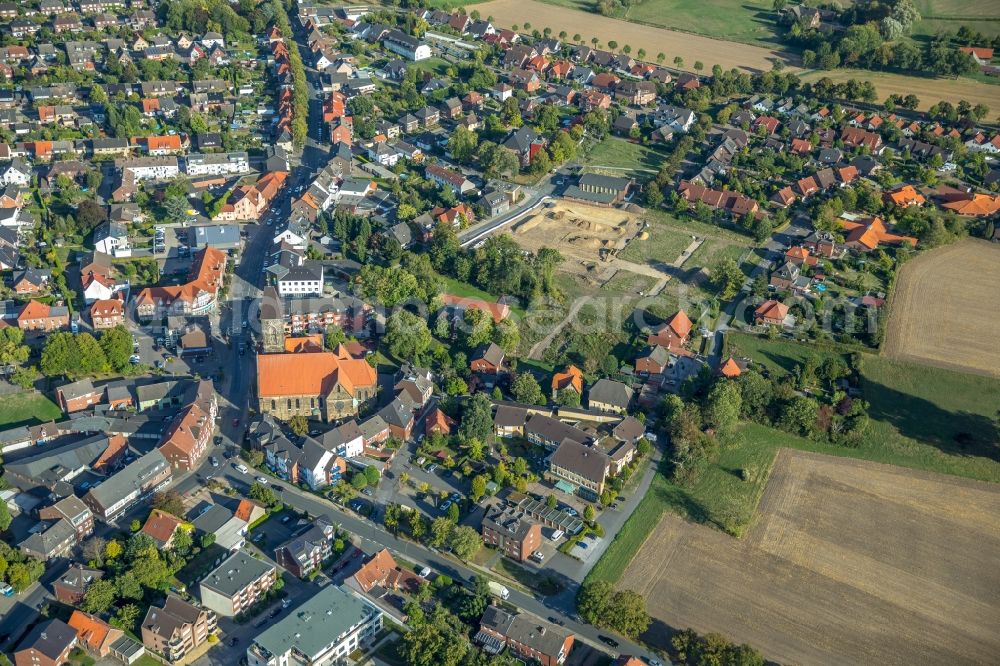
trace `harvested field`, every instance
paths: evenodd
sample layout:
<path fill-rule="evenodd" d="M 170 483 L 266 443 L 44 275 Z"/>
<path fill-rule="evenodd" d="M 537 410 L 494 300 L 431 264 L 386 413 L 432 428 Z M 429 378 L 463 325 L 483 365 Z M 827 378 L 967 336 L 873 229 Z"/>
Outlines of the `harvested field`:
<path fill-rule="evenodd" d="M 888 73 L 848 69 L 839 69 L 826 71 L 813 71 L 801 75 L 802 81 L 813 83 L 822 78 L 828 78 L 837 83 L 842 83 L 852 78 L 863 81 L 870 81 L 876 88 L 878 100 L 883 100 L 891 94 L 914 94 L 920 99 L 918 110 L 925 110 L 942 100 L 956 104 L 963 99 L 974 105 L 981 102 L 991 109 L 1000 108 L 1000 85 L 987 84 L 966 77 L 955 79 L 919 77 Z"/>
<path fill-rule="evenodd" d="M 968 239 L 954 245 L 928 252 L 905 264 L 898 275 L 896 287 L 891 302 L 891 313 L 882 354 L 890 357 L 1000 377 L 1000 348 L 996 343 L 1000 333 L 1000 292 L 995 288 L 1000 276 L 1000 246 L 981 240 Z"/>
<path fill-rule="evenodd" d="M 668 64 L 678 55 L 684 59 L 683 68 L 693 71 L 695 61 L 703 62 L 706 71 L 711 71 L 713 65 L 718 64 L 727 69 L 735 67 L 750 71 L 770 71 L 775 60 L 780 60 L 790 65 L 798 65 L 798 56 L 758 46 L 718 40 L 703 36 L 639 24 L 549 4 L 534 0 L 494 0 L 474 6 L 484 16 L 493 16 L 495 24 L 508 28 L 515 24 L 521 26 L 527 17 L 538 30 L 547 26 L 558 32 L 564 30 L 569 34 L 580 33 L 586 44 L 590 45 L 590 38 L 597 37 L 603 46 L 613 40 L 622 45 L 629 44 L 635 53 L 642 47 L 652 60 L 658 52 L 666 53 Z"/>
<path fill-rule="evenodd" d="M 816 664 L 993 664 L 1000 649 L 1000 571 L 994 565 L 1000 552 L 1000 486 L 877 464 L 784 449 L 779 452 L 759 509 L 759 521 L 745 540 L 734 539 L 708 527 L 695 525 L 667 512 L 638 552 L 618 584 L 643 593 L 655 622 L 643 638 L 663 646 L 669 638 L 668 628 L 692 627 L 701 632 L 716 631 L 761 649 L 769 659 L 781 663 Z"/>

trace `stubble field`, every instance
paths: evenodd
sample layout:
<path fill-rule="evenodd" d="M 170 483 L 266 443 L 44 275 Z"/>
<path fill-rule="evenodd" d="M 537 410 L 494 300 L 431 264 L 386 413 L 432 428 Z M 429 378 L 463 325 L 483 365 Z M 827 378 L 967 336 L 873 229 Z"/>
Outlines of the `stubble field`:
<path fill-rule="evenodd" d="M 948 247 L 928 252 L 905 264 L 900 271 L 891 303 L 891 313 L 882 354 L 889 357 L 992 376 L 1000 376 L 1000 347 L 996 344 L 1000 336 L 1000 291 L 996 286 L 1000 280 L 1000 245 L 980 240 L 969 239 Z"/>
<path fill-rule="evenodd" d="M 1000 571 L 994 566 L 1000 551 L 1000 490 L 998 486 L 873 463 L 785 449 L 780 452 L 760 504 L 759 520 L 743 541 L 667 513 L 634 558 L 618 585 L 643 593 L 655 621 L 644 638 L 661 646 L 670 638 L 666 628 L 716 631 L 761 649 L 769 659 L 781 663 L 814 664 L 874 663 L 892 665 L 993 663 L 1000 650 Z"/>

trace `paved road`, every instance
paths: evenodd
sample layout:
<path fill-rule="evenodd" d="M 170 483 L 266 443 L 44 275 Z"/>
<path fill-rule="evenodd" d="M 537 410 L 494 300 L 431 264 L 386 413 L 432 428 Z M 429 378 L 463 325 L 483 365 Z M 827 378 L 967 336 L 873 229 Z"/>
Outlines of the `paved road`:
<path fill-rule="evenodd" d="M 328 501 L 283 482 L 271 482 L 282 489 L 280 493 L 285 504 L 314 517 L 323 516 L 332 523 L 359 537 L 361 548 L 369 555 L 385 547 L 416 565 L 428 566 L 436 572 L 447 574 L 456 580 L 467 581 L 480 574 L 477 570 L 408 540 L 393 535 L 382 526 Z M 609 633 L 578 621 L 575 612 L 575 588 L 568 587 L 557 596 L 546 598 L 536 594 L 527 594 L 509 586 L 510 592 L 509 601 L 518 607 L 543 618 L 558 618 L 582 640 L 607 650 L 598 637 Z M 229 464 L 222 472 L 230 484 L 244 493 L 253 481 L 254 473 L 242 475 Z M 620 644 L 619 651 L 635 655 L 648 654 L 644 648 L 618 637 Z M 637 503 L 652 477 L 648 475 L 629 501 Z M 563 582 L 575 585 L 571 580 Z M 623 510 L 621 516 L 627 515 Z"/>

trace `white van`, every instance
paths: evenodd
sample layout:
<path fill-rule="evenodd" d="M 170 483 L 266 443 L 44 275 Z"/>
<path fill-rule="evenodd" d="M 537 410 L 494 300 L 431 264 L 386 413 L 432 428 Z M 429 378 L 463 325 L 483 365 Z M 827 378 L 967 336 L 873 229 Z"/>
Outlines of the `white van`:
<path fill-rule="evenodd" d="M 562 530 L 556 530 L 550 535 L 550 539 L 553 541 L 557 541 L 560 539 L 564 536 L 564 531 Z"/>

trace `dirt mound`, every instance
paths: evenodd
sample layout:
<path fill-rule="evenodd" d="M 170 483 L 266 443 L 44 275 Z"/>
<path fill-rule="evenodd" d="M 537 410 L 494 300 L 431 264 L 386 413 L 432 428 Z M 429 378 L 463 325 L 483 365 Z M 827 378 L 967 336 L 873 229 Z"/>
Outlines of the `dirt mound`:
<path fill-rule="evenodd" d="M 601 240 L 592 237 L 582 236 L 572 236 L 567 239 L 568 242 L 580 247 L 590 249 L 599 249 L 604 246 Z"/>
<path fill-rule="evenodd" d="M 648 240 L 650 236 L 648 232 L 644 231 L 637 236 L 638 240 L 642 240 L 643 241 Z"/>

